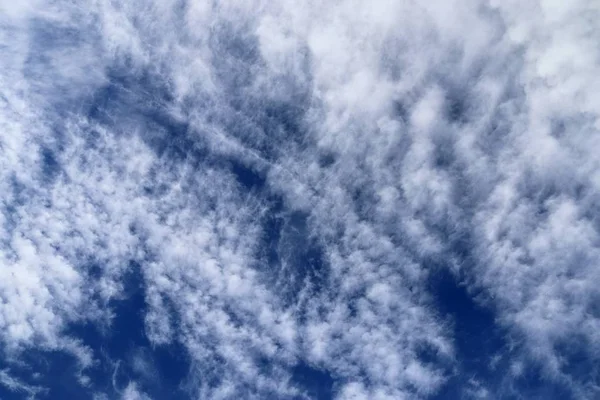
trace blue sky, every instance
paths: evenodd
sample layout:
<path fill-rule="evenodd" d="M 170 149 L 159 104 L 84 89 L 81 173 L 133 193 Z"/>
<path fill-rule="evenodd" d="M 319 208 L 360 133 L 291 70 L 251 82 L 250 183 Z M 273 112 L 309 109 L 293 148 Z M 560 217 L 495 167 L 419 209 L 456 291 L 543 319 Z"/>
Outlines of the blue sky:
<path fill-rule="evenodd" d="M 136 3 L 109 0 L 0 2 L 0 399 L 341 399 L 592 399 L 600 397 L 600 181 L 600 47 L 600 8 L 592 1 L 398 1 L 392 0 L 307 2 L 150 0 Z"/>

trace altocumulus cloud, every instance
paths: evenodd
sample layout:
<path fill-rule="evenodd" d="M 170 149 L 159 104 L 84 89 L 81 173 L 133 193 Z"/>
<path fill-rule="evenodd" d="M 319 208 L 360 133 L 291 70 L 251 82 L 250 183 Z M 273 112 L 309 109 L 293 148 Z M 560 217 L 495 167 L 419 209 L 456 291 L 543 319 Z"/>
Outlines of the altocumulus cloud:
<path fill-rule="evenodd" d="M 600 99 L 600 6 L 593 0 L 555 1 L 305 1 L 90 1 L 0 0 L 0 398 L 37 399 L 442 399 L 597 398 L 600 393 Z"/>

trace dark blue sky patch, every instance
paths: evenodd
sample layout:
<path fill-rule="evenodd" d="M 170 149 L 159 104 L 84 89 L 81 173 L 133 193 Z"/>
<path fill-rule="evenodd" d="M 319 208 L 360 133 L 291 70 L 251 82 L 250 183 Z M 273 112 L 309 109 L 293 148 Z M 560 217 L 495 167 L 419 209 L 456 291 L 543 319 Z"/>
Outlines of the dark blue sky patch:
<path fill-rule="evenodd" d="M 123 300 L 117 300 L 111 305 L 114 311 L 114 318 L 111 323 L 110 334 L 113 337 L 112 348 L 116 354 L 124 354 L 133 347 L 146 346 L 148 343 L 144 331 L 144 315 L 146 308 L 144 290 L 144 284 L 140 265 L 135 262 L 130 262 L 126 275 L 122 278 L 123 286 Z"/>
<path fill-rule="evenodd" d="M 144 133 L 140 135 L 143 141 L 160 157 L 171 162 L 180 163 L 185 163 L 191 167 L 196 167 L 207 159 L 209 155 L 206 142 L 201 134 L 196 134 L 190 131 L 190 126 L 186 123 L 178 121 L 162 110 L 151 111 L 151 116 L 145 114 L 145 127 L 147 128 Z"/>
<path fill-rule="evenodd" d="M 504 398 L 509 399 L 530 400 L 528 399 L 543 400 L 575 400 L 574 394 L 569 388 L 566 382 L 555 379 L 544 375 L 539 365 L 528 363 L 522 375 L 514 380 L 509 388 L 504 388 Z"/>
<path fill-rule="evenodd" d="M 110 326 L 103 326 L 91 322 L 72 324 L 65 333 L 81 340 L 82 344 L 92 349 L 96 361 L 93 366 L 82 370 L 73 356 L 62 352 L 46 352 L 35 350 L 28 350 L 19 357 L 24 366 L 0 362 L 0 369 L 9 366 L 14 376 L 29 384 L 43 387 L 49 390 L 38 398 L 53 400 L 72 398 L 83 399 L 91 399 L 93 393 L 104 393 L 115 397 L 131 382 L 136 382 L 139 388 L 153 398 L 160 399 L 189 399 L 191 394 L 184 391 L 183 386 L 190 370 L 190 361 L 186 350 L 179 344 L 175 342 L 168 345 L 155 347 L 151 345 L 145 335 L 144 324 L 145 303 L 143 282 L 140 274 L 139 265 L 132 263 L 129 273 L 124 279 L 125 290 L 121 300 L 112 301 L 109 305 L 113 309 L 114 317 Z M 91 382 L 87 387 L 78 383 L 77 378 L 79 374 L 89 377 Z M 19 394 L 7 395 L 1 399 L 24 398 Z M 34 372 L 40 374 L 37 378 L 33 376 Z"/>
<path fill-rule="evenodd" d="M 434 147 L 433 152 L 433 164 L 435 168 L 442 169 L 449 169 L 453 165 L 456 160 L 454 145 L 454 138 L 449 134 L 444 133 L 437 136 L 433 138 L 433 143 Z"/>
<path fill-rule="evenodd" d="M 336 161 L 336 155 L 331 151 L 324 151 L 319 153 L 318 157 L 318 161 L 319 167 L 323 168 L 327 168 L 332 166 Z"/>
<path fill-rule="evenodd" d="M 267 101 L 263 106 L 264 112 L 261 116 L 260 125 L 264 127 L 270 140 L 278 144 L 280 143 L 290 145 L 288 142 L 294 143 L 299 150 L 307 147 L 305 142 L 310 143 L 310 136 L 307 135 L 308 128 L 304 121 L 309 99 L 306 95 L 299 94 L 290 100 L 285 102 Z"/>
<path fill-rule="evenodd" d="M 213 123 L 221 127 L 224 132 L 234 138 L 245 147 L 257 155 L 260 159 L 270 163 L 275 162 L 281 157 L 307 148 L 312 139 L 304 119 L 308 108 L 307 99 L 300 98 L 285 102 L 253 98 L 252 95 L 244 96 L 244 101 L 236 104 L 226 103 L 215 106 L 216 108 L 205 110 Z"/>
<path fill-rule="evenodd" d="M 455 77 L 446 77 L 441 77 L 441 84 L 445 91 L 445 109 L 444 111 L 446 119 L 452 124 L 459 125 L 467 123 L 473 119 L 473 112 L 476 108 L 472 103 L 476 97 L 464 83 L 459 83 L 455 81 Z"/>
<path fill-rule="evenodd" d="M 162 110 L 173 100 L 170 87 L 160 76 L 159 72 L 148 69 L 141 69 L 128 66 L 115 65 L 107 71 L 108 82 L 103 86 L 97 89 L 84 103 L 87 107 L 87 115 L 90 119 L 109 125 L 127 119 L 128 116 Z"/>
<path fill-rule="evenodd" d="M 41 149 L 40 154 L 41 164 L 42 178 L 44 182 L 49 183 L 53 181 L 57 177 L 61 171 L 61 167 L 59 163 L 53 150 L 46 147 Z"/>
<path fill-rule="evenodd" d="M 26 389 L 20 388 L 10 388 L 1 384 L 0 385 L 0 399 L 5 400 L 21 400 L 26 399 L 34 393 Z M 38 393 L 38 397 L 43 397 L 46 393 L 46 391 Z"/>
<path fill-rule="evenodd" d="M 511 371 L 511 362 L 519 358 L 520 347 L 511 345 L 507 342 L 508 332 L 496 323 L 494 312 L 481 302 L 473 288 L 469 290 L 462 280 L 448 270 L 436 269 L 431 279 L 431 291 L 435 298 L 436 307 L 441 316 L 447 318 L 452 328 L 456 352 L 456 367 L 448 381 L 432 399 L 436 400 L 462 398 L 472 389 L 472 381 L 478 382 L 493 395 L 495 399 L 549 399 L 572 399 L 574 395 L 567 382 L 544 376 L 543 366 L 532 363 L 525 363 L 523 375 L 513 378 Z M 598 369 L 593 366 L 587 354 L 572 348 L 564 352 L 565 360 L 565 373 L 584 383 L 592 382 L 593 377 L 598 378 Z"/>
<path fill-rule="evenodd" d="M 141 274 L 140 266 L 133 262 L 124 281 L 125 288 L 124 293 L 125 298 L 113 304 L 115 316 L 109 331 L 98 348 L 104 349 L 106 356 L 115 362 L 120 360 L 119 371 L 121 389 L 125 387 L 130 380 L 137 382 L 140 388 L 149 395 L 156 398 L 186 398 L 185 393 L 181 392 L 179 385 L 186 378 L 189 367 L 187 352 L 177 342 L 164 347 L 153 347 L 145 335 L 144 315 L 146 310 L 143 278 Z M 140 363 L 145 364 L 149 371 L 143 371 L 140 367 Z"/>
<path fill-rule="evenodd" d="M 556 353 L 562 360 L 561 370 L 564 374 L 570 377 L 576 382 L 578 387 L 589 388 L 595 395 L 600 396 L 600 366 L 594 359 L 594 353 L 589 351 L 593 348 L 594 344 L 589 342 L 589 339 L 582 335 L 572 335 L 555 344 L 554 349 Z"/>
<path fill-rule="evenodd" d="M 449 93 L 447 97 L 447 107 L 446 111 L 448 120 L 455 123 L 463 123 L 467 122 L 468 114 L 467 116 L 468 107 L 464 93 L 461 93 L 457 91 L 454 91 Z"/>
<path fill-rule="evenodd" d="M 191 374 L 190 359 L 188 353 L 182 345 L 178 342 L 174 342 L 169 344 L 153 347 L 153 351 L 152 355 L 159 372 L 159 381 L 162 387 L 162 391 L 168 393 L 172 396 L 178 395 L 180 389 L 184 389 L 184 384 Z M 185 397 L 183 393 L 179 393 L 181 398 Z"/>
<path fill-rule="evenodd" d="M 291 369 L 292 376 L 292 380 L 298 387 L 303 389 L 305 393 L 310 399 L 317 400 L 328 400 L 334 398 L 335 378 L 327 371 L 316 368 L 303 361 L 301 361 Z"/>
<path fill-rule="evenodd" d="M 213 65 L 215 73 L 226 94 L 222 99 L 195 97 L 190 112 L 200 112 L 208 124 L 218 126 L 263 160 L 273 162 L 290 148 L 305 148 L 310 138 L 303 118 L 309 106 L 310 96 L 306 85 L 295 84 L 292 78 L 280 78 L 290 82 L 289 99 L 283 101 L 266 99 L 253 93 L 246 93 L 244 89 L 254 78 L 249 75 L 245 84 L 227 82 L 231 78 L 239 79 L 261 63 L 255 36 L 240 27 L 220 22 L 213 30 L 211 42 L 215 49 L 215 59 Z M 173 102 L 172 89 L 159 70 L 129 66 L 125 60 L 122 65 L 115 64 L 108 71 L 109 83 L 97 90 L 86 102 L 88 118 L 116 130 L 120 135 L 136 132 L 160 157 L 194 165 L 200 162 L 219 163 L 218 154 L 210 154 L 210 146 L 200 125 L 191 129 L 189 123 L 174 117 L 169 109 Z"/>
<path fill-rule="evenodd" d="M 192 129 L 188 121 L 176 117 L 169 111 L 169 105 L 173 100 L 170 87 L 160 76 L 157 71 L 147 69 L 139 71 L 122 67 L 116 67 L 109 71 L 109 83 L 95 92 L 89 99 L 87 115 L 90 119 L 108 127 L 118 134 L 130 135 L 135 133 L 162 159 L 175 163 L 185 163 L 192 167 L 196 167 L 209 160 L 208 144 L 205 135 Z M 93 147 L 93 138 L 89 138 L 89 142 Z"/>
<path fill-rule="evenodd" d="M 22 352 L 18 358 L 18 363 L 7 364 L 6 360 L 0 360 L 0 369 L 9 368 L 12 376 L 31 386 L 43 387 L 45 390 L 39 394 L 39 399 L 84 399 L 91 398 L 91 390 L 77 383 L 77 377 L 81 371 L 75 356 L 58 351 L 45 351 L 37 349 L 29 349 Z M 8 400 L 26 398 L 22 392 L 12 392 L 0 385 L 0 398 Z"/>
<path fill-rule="evenodd" d="M 284 382 L 301 392 L 300 396 L 284 396 L 280 394 L 272 393 L 260 393 L 261 398 L 275 398 L 284 400 L 305 400 L 307 397 L 311 399 L 330 398 L 332 397 L 316 397 L 321 393 L 326 392 L 333 382 L 329 382 L 329 377 L 327 372 L 314 369 L 307 364 L 301 361 L 294 365 L 284 365 L 260 354 L 257 354 L 254 359 L 255 365 L 259 368 L 261 376 Z M 254 392 L 255 388 L 247 387 L 248 392 Z"/>
<path fill-rule="evenodd" d="M 83 103 L 82 107 L 87 108 L 86 115 L 91 121 L 95 121 L 99 123 L 110 124 L 114 123 L 116 119 L 126 115 L 136 109 L 135 104 L 135 96 L 127 90 L 129 86 L 127 80 L 123 77 L 117 76 L 112 78 L 109 73 L 109 79 L 106 85 L 98 89 L 87 99 Z"/>
<path fill-rule="evenodd" d="M 255 194 L 264 190 L 266 190 L 266 181 L 267 179 L 265 171 L 257 167 L 250 165 L 246 165 L 242 162 L 231 158 L 228 162 L 230 170 L 235 176 L 238 182 L 247 190 Z"/>
<path fill-rule="evenodd" d="M 452 328 L 458 363 L 456 371 L 448 383 L 436 397 L 440 399 L 447 398 L 452 393 L 461 393 L 470 379 L 474 378 L 486 382 L 494 379 L 494 372 L 490 368 L 490 364 L 494 355 L 500 352 L 507 351 L 504 333 L 496 324 L 493 312 L 480 305 L 473 295 L 459 278 L 445 268 L 436 268 L 432 273 L 430 288 L 435 300 L 436 308 L 441 316 L 446 317 Z"/>
<path fill-rule="evenodd" d="M 413 105 L 403 99 L 402 100 L 398 99 L 393 102 L 392 107 L 392 113 L 395 118 L 405 123 L 409 123 L 410 121 L 411 109 Z"/>
<path fill-rule="evenodd" d="M 351 193 L 354 209 L 357 215 L 362 219 L 369 220 L 372 218 L 374 210 L 374 206 L 377 202 L 377 195 L 372 186 L 372 183 L 367 180 L 355 179 L 351 188 Z"/>

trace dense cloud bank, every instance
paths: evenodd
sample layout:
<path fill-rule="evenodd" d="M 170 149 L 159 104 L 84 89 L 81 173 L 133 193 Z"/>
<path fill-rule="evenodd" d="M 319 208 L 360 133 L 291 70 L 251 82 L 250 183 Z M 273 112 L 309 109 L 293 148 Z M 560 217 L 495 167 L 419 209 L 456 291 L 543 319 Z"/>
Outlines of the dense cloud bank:
<path fill-rule="evenodd" d="M 600 81 L 600 6 L 593 0 L 488 1 L 220 1 L 157 0 L 153 1 L 0 1 L 0 398 L 181 399 L 442 399 L 597 398 L 600 394 Z"/>

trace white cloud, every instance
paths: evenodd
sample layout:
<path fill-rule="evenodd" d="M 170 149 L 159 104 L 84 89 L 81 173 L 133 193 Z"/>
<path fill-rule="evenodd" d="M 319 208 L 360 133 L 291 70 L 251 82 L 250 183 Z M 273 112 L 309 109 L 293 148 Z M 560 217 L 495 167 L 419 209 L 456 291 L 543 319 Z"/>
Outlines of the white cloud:
<path fill-rule="evenodd" d="M 138 390 L 137 385 L 135 382 L 130 382 L 127 386 L 123 392 L 122 396 L 122 400 L 145 400 L 150 399 L 147 395 L 142 392 Z"/>
<path fill-rule="evenodd" d="M 10 391 L 14 393 L 18 393 L 24 395 L 28 399 L 35 399 L 38 394 L 44 393 L 44 389 L 40 387 L 27 384 L 12 376 L 11 375 L 9 370 L 0 370 L 0 384 L 6 388 Z"/>

